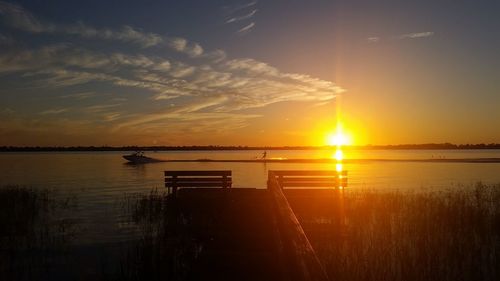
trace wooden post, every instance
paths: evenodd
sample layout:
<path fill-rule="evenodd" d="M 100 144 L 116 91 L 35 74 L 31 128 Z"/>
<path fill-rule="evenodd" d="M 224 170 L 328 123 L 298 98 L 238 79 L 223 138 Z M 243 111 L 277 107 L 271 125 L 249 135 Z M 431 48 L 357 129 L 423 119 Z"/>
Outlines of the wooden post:
<path fill-rule="evenodd" d="M 227 187 L 227 176 L 225 175 L 223 175 L 223 181 L 222 185 L 223 189 L 226 189 Z"/>
<path fill-rule="evenodd" d="M 172 187 L 173 191 L 172 192 L 174 197 L 176 196 L 177 192 L 177 175 L 173 175 L 175 176 L 172 176 Z"/>

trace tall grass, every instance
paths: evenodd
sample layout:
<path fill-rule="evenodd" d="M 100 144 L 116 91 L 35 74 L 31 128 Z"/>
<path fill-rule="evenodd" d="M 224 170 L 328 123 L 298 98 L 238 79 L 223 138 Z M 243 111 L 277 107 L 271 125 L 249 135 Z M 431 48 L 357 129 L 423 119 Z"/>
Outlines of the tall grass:
<path fill-rule="evenodd" d="M 312 237 L 311 241 L 332 280 L 408 280 L 500 280 L 500 185 L 486 185 L 479 183 L 473 188 L 464 188 L 445 191 L 420 193 L 399 192 L 354 191 L 345 194 L 345 223 L 340 227 L 336 224 L 337 231 L 318 233 L 318 229 L 310 229 L 308 235 Z"/>
<path fill-rule="evenodd" d="M 185 227 L 186 219 L 178 214 L 175 200 L 166 196 L 164 192 L 153 189 L 148 195 L 137 194 L 127 196 L 125 206 L 133 221 L 138 227 L 141 235 L 139 239 L 134 241 L 121 263 L 120 270 L 117 280 L 185 280 L 192 263 L 200 251 L 198 242 Z"/>
<path fill-rule="evenodd" d="M 55 200 L 53 191 L 46 189 L 35 189 L 27 187 L 13 186 L 0 186 L 0 280 L 48 280 L 47 274 L 53 270 L 56 253 L 63 252 L 69 241 L 73 236 L 73 221 L 61 219 L 60 211 L 69 208 L 70 200 Z"/>

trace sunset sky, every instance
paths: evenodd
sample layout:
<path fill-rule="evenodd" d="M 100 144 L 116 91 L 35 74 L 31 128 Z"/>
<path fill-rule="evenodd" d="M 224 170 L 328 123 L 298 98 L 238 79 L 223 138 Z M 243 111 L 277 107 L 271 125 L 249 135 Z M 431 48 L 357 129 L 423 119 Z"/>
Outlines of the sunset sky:
<path fill-rule="evenodd" d="M 500 143 L 500 1 L 451 1 L 429 0 L 415 1 L 239 0 L 193 1 L 64 1 L 40 0 L 36 1 L 0 1 L 0 145 L 31 146 L 116 145 L 322 145 L 340 122 L 354 144 L 459 143 Z"/>

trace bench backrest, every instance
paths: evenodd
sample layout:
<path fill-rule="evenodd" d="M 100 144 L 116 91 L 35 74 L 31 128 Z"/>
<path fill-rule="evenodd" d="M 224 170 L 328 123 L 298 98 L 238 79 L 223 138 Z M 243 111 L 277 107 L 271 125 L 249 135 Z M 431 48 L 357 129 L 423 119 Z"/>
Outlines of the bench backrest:
<path fill-rule="evenodd" d="M 215 171 L 203 171 L 164 171 L 165 181 L 165 186 L 170 190 L 175 194 L 178 188 L 187 187 L 212 187 L 231 188 L 232 184 L 231 171 L 229 170 Z"/>
<path fill-rule="evenodd" d="M 269 171 L 270 175 L 272 173 L 276 178 L 279 184 L 283 188 L 290 187 L 294 187 L 313 188 L 317 187 L 326 188 L 343 188 L 347 187 L 347 171 L 342 171 L 340 172 L 332 170 L 273 170 L 275 171 Z"/>

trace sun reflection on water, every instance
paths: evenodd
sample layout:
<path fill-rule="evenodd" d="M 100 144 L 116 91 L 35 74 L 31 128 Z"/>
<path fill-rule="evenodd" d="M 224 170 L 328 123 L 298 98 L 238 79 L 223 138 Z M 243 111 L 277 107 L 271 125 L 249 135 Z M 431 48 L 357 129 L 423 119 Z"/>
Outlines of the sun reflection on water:
<path fill-rule="evenodd" d="M 334 158 L 338 161 L 342 161 L 343 159 L 343 152 L 340 147 L 341 146 L 339 146 L 336 151 L 334 155 Z"/>
<path fill-rule="evenodd" d="M 336 166 L 336 171 L 338 172 L 342 172 L 343 170 L 343 164 L 341 163 L 337 163 Z"/>

